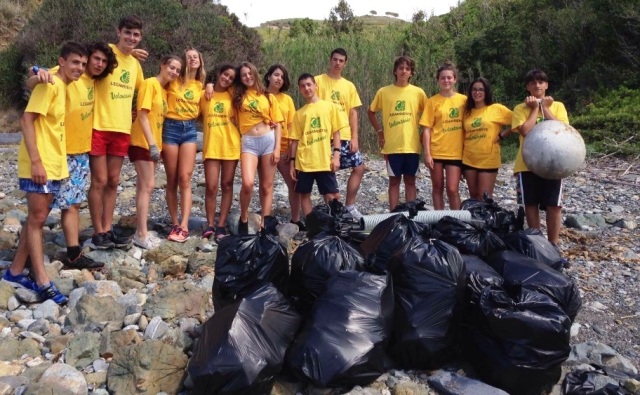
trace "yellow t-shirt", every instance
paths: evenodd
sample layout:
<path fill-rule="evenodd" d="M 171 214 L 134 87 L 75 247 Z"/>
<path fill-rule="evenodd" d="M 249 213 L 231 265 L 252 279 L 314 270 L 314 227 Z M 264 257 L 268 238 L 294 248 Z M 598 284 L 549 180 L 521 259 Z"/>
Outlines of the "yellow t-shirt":
<path fill-rule="evenodd" d="M 94 100 L 95 88 L 95 80 L 84 72 L 77 81 L 70 82 L 67 86 L 66 93 L 66 108 L 65 125 L 66 147 L 67 155 L 74 155 L 88 153 L 91 149 L 91 143 L 93 123 Z M 48 71 L 54 74 L 59 71 L 59 66 L 55 66 Z"/>
<path fill-rule="evenodd" d="M 67 164 L 65 130 L 65 106 L 67 85 L 58 77 L 54 75 L 54 84 L 38 84 L 34 89 L 24 112 L 39 114 L 34 123 L 37 148 L 47 175 L 47 180 L 60 180 L 69 177 Z M 31 161 L 23 138 L 20 143 L 18 157 L 18 178 L 31 179 Z"/>
<path fill-rule="evenodd" d="M 385 154 L 412 153 L 420 154 L 421 148 L 418 124 L 419 116 L 423 111 L 428 97 L 422 89 L 413 85 L 401 87 L 392 84 L 378 90 L 369 108 L 373 112 L 382 111 L 382 124 L 385 142 L 384 146 L 381 152 Z"/>
<path fill-rule="evenodd" d="M 162 149 L 162 132 L 163 122 L 167 112 L 167 93 L 156 77 L 150 77 L 144 81 L 140 87 L 137 98 L 137 111 L 147 110 L 150 127 L 158 149 Z M 144 135 L 142 127 L 140 123 L 140 117 L 136 117 L 131 133 L 130 145 L 140 147 L 145 149 L 149 149 L 149 144 Z"/>
<path fill-rule="evenodd" d="M 200 99 L 203 93 L 203 86 L 201 82 L 196 80 L 191 80 L 183 86 L 182 82 L 176 79 L 169 84 L 167 91 L 168 103 L 168 111 L 166 117 L 173 120 L 179 120 L 183 121 L 196 119 L 199 115 L 200 105 Z"/>
<path fill-rule="evenodd" d="M 465 136 L 462 159 L 463 163 L 469 166 L 481 169 L 495 169 L 500 167 L 501 163 L 501 147 L 499 142 L 495 142 L 503 126 L 508 125 L 510 126 L 512 121 L 512 111 L 500 104 L 493 104 L 479 109 L 473 108 L 469 115 L 465 116 L 464 121 L 464 126 Z"/>
<path fill-rule="evenodd" d="M 295 163 L 296 170 L 307 172 L 330 171 L 332 155 L 332 136 L 335 131 L 341 131 L 348 126 L 348 120 L 336 105 L 328 101 L 320 100 L 315 103 L 308 103 L 295 113 L 289 138 L 298 141 Z"/>
<path fill-rule="evenodd" d="M 118 65 L 113 72 L 101 80 L 96 81 L 96 99 L 94 107 L 94 129 L 101 131 L 119 132 L 121 133 L 130 134 L 132 123 L 131 110 L 135 90 L 138 89 L 143 81 L 143 72 L 139 62 L 133 56 L 123 54 L 114 44 L 109 44 L 116 56 Z"/>
<path fill-rule="evenodd" d="M 432 128 L 430 149 L 432 158 L 444 160 L 461 160 L 462 156 L 463 142 L 464 136 L 462 126 L 462 117 L 467 97 L 456 92 L 452 97 L 445 97 L 440 94 L 435 95 L 428 99 L 423 113 L 419 122 L 421 126 Z"/>
<path fill-rule="evenodd" d="M 280 111 L 284 120 L 282 123 L 281 146 L 280 152 L 283 154 L 287 153 L 290 145 L 289 137 L 288 124 L 292 122 L 296 110 L 292 98 L 288 94 L 280 92 L 275 97 L 278 103 Z"/>
<path fill-rule="evenodd" d="M 284 120 L 280 111 L 278 103 L 274 95 L 268 93 L 260 94 L 254 89 L 250 89 L 246 91 L 238 115 L 238 124 L 241 134 L 245 133 L 258 123 L 263 122 L 267 124 L 274 123 L 280 123 Z"/>
<path fill-rule="evenodd" d="M 349 114 L 351 109 L 362 105 L 361 101 L 356 88 L 353 83 L 344 78 L 333 79 L 327 73 L 314 77 L 318 87 L 318 95 L 319 99 L 330 101 L 337 105 L 339 110 L 343 113 L 347 120 L 349 120 Z M 351 129 L 349 125 L 340 131 L 341 140 L 351 140 Z"/>
<path fill-rule="evenodd" d="M 214 92 L 213 96 L 211 100 L 207 100 L 203 97 L 200 102 L 200 109 L 203 119 L 203 151 L 204 159 L 229 160 L 239 160 L 241 152 L 241 139 L 240 134 L 232 121 L 235 116 L 235 110 L 233 106 L 232 95 L 227 91 L 223 92 Z"/>
<path fill-rule="evenodd" d="M 525 103 L 520 103 L 513 109 L 512 130 L 517 130 L 527 119 L 530 113 L 530 110 Z M 566 109 L 561 102 L 554 101 L 551 105 L 550 108 L 551 113 L 560 121 L 568 124 L 569 121 Z M 514 173 L 529 171 L 522 157 L 522 145 L 525 138 L 520 134 L 519 147 L 514 166 Z M 536 123 L 542 122 L 542 114 L 540 111 Z"/>

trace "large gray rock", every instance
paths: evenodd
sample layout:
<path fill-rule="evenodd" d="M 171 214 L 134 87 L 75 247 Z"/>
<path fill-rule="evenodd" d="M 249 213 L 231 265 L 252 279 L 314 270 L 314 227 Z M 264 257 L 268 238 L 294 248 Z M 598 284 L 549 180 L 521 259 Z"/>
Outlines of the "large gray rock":
<path fill-rule="evenodd" d="M 148 251 L 145 256 L 145 261 L 152 262 L 159 264 L 168 259 L 174 256 L 184 257 L 187 258 L 194 250 L 199 241 L 197 237 L 192 237 L 184 243 L 177 243 L 173 242 L 169 243 L 162 243 L 158 248 Z"/>
<path fill-rule="evenodd" d="M 158 316 L 165 320 L 173 320 L 174 318 L 189 317 L 197 318 L 202 322 L 206 317 L 206 308 L 208 304 L 209 296 L 209 292 L 198 288 L 190 282 L 184 281 L 177 281 L 169 284 L 160 289 L 157 293 L 150 297 L 144 307 L 145 315 L 152 317 Z"/>
<path fill-rule="evenodd" d="M 52 300 L 46 300 L 34 309 L 33 314 L 33 318 L 36 319 L 43 318 L 52 321 L 54 321 L 58 319 L 60 312 L 60 307 Z"/>
<path fill-rule="evenodd" d="M 114 298 L 108 296 L 102 297 L 88 295 L 84 295 L 77 304 L 75 308 L 67 316 L 65 320 L 65 325 L 75 326 L 83 326 L 90 323 L 95 323 L 108 322 L 111 329 L 119 329 L 122 327 L 126 311 L 125 307 L 117 303 Z"/>
<path fill-rule="evenodd" d="M 0 280 L 0 310 L 9 310 L 9 299 L 15 294 L 15 290 L 13 286 L 6 282 Z"/>
<path fill-rule="evenodd" d="M 119 249 L 110 249 L 108 250 L 93 250 L 87 253 L 86 255 L 93 260 L 97 262 L 103 263 L 107 267 L 116 267 L 121 265 L 128 255 L 126 251 Z"/>
<path fill-rule="evenodd" d="M 169 393 L 176 393 L 180 390 L 185 374 L 188 358 L 181 350 L 177 348 L 158 340 L 149 340 L 140 344 L 117 349 L 109 366 L 107 377 L 107 384 L 109 391 L 118 394 L 145 394 L 154 395 L 162 391 Z"/>
<path fill-rule="evenodd" d="M 87 290 L 87 295 L 97 296 L 101 297 L 108 296 L 115 298 L 121 297 L 123 295 L 120 287 L 117 282 L 104 280 L 102 281 L 87 281 L 82 283 L 81 287 Z"/>
<path fill-rule="evenodd" d="M 84 332 L 77 335 L 69 342 L 65 356 L 65 362 L 80 370 L 92 364 L 94 360 L 99 359 L 99 350 L 101 337 L 99 333 L 88 332 Z"/>
<path fill-rule="evenodd" d="M 174 276 L 174 277 L 182 275 L 186 272 L 187 268 L 188 258 L 183 256 L 173 255 L 157 264 L 162 272 L 165 276 Z"/>
<path fill-rule="evenodd" d="M 568 215 L 565 221 L 565 226 L 576 229 L 581 230 L 589 230 L 589 229 L 605 227 L 606 223 L 605 219 L 602 215 L 596 214 L 585 214 L 583 215 Z"/>
<path fill-rule="evenodd" d="M 602 366 L 609 367 L 625 372 L 630 373 L 634 375 L 638 373 L 637 369 L 629 360 L 618 353 L 612 348 L 604 344 L 596 342 L 586 342 L 572 345 L 570 356 L 567 360 L 568 364 L 594 363 Z"/>
<path fill-rule="evenodd" d="M 41 355 L 39 342 L 31 338 L 27 338 L 20 340 L 12 338 L 2 339 L 0 350 L 0 360 L 7 361 L 12 361 L 20 359 L 23 355 L 27 354 L 31 357 L 36 357 Z"/>
<path fill-rule="evenodd" d="M 195 274 L 201 266 L 214 267 L 216 257 L 216 253 L 208 253 L 201 251 L 194 251 L 189 255 L 187 265 L 187 273 Z"/>
<path fill-rule="evenodd" d="M 70 365 L 61 363 L 55 363 L 48 368 L 42 375 L 36 386 L 41 389 L 36 392 L 31 392 L 36 388 L 32 389 L 30 385 L 27 393 L 40 394 L 57 394 L 86 395 L 88 392 L 88 387 L 84 375 Z"/>

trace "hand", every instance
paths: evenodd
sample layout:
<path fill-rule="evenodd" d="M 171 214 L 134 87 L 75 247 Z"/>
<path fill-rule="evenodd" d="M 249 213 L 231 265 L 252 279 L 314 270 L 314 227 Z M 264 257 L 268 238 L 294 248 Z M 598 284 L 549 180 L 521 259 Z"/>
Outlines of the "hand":
<path fill-rule="evenodd" d="M 41 67 L 36 75 L 38 79 L 38 83 L 49 83 L 53 85 L 55 84 L 55 82 L 53 76 L 49 71 L 42 68 Z"/>
<path fill-rule="evenodd" d="M 31 179 L 35 184 L 42 185 L 46 184 L 47 180 L 47 176 L 46 171 L 41 161 L 39 160 L 31 163 Z"/>
<path fill-rule="evenodd" d="M 357 152 L 359 148 L 359 142 L 357 137 L 352 137 L 352 139 L 350 141 L 350 152 L 353 153 Z"/>
<path fill-rule="evenodd" d="M 551 106 L 554 101 L 553 97 L 549 96 L 545 96 L 542 100 L 542 106 L 546 108 L 548 108 Z"/>
<path fill-rule="evenodd" d="M 292 161 L 290 163 L 290 168 L 289 170 L 291 178 L 295 181 L 297 181 L 297 173 L 295 167 L 295 163 L 296 162 Z"/>
<path fill-rule="evenodd" d="M 340 156 L 338 155 L 333 155 L 332 157 L 331 168 L 330 166 L 331 171 L 335 173 L 337 171 L 340 169 Z"/>
<path fill-rule="evenodd" d="M 526 106 L 530 108 L 530 109 L 534 109 L 539 107 L 539 103 L 540 103 L 536 97 L 532 96 L 528 96 L 527 98 L 526 96 L 525 102 Z"/>
<path fill-rule="evenodd" d="M 433 171 L 434 167 L 434 162 L 432 157 L 427 155 L 425 155 L 424 162 L 427 168 L 432 169 Z"/>
<path fill-rule="evenodd" d="M 385 140 L 384 135 L 380 134 L 378 136 L 378 141 L 380 148 L 384 148 L 385 142 Z"/>
<path fill-rule="evenodd" d="M 210 83 L 207 83 L 205 87 L 205 98 L 208 102 L 213 97 L 214 91 L 214 84 Z"/>
<path fill-rule="evenodd" d="M 138 48 L 136 48 L 132 50 L 131 55 L 135 58 L 140 62 L 142 62 L 146 61 L 146 60 L 149 55 L 149 54 L 146 50 Z"/>
<path fill-rule="evenodd" d="M 271 160 L 272 165 L 277 165 L 280 159 L 280 149 L 278 148 L 273 151 L 273 152 Z"/>
<path fill-rule="evenodd" d="M 160 152 L 158 148 L 155 144 L 149 146 L 150 159 L 153 161 L 158 161 L 160 158 Z"/>

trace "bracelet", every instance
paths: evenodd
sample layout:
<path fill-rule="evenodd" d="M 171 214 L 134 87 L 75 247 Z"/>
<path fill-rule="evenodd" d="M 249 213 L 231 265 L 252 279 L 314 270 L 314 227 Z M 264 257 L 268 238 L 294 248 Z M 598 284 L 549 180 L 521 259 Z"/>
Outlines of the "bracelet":
<path fill-rule="evenodd" d="M 383 129 L 379 129 L 376 131 L 378 134 L 383 133 Z"/>
<path fill-rule="evenodd" d="M 292 157 L 288 159 L 291 161 L 295 161 L 295 157 Z"/>
<path fill-rule="evenodd" d="M 498 135 L 499 140 L 503 140 L 504 138 L 502 134 L 500 132 Z"/>
<path fill-rule="evenodd" d="M 333 151 L 334 152 L 340 152 L 340 148 L 335 148 L 334 146 Z"/>

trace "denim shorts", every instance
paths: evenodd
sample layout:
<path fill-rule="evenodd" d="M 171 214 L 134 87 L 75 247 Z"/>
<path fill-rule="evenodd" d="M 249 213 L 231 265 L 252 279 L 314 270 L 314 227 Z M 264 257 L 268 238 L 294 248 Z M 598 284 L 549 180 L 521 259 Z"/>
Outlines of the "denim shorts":
<path fill-rule="evenodd" d="M 67 161 L 69 173 L 69 178 L 61 180 L 61 185 L 59 190 L 55 195 L 50 208 L 69 209 L 72 205 L 79 204 L 87 200 L 87 194 L 86 189 L 89 177 L 89 154 L 79 154 L 77 155 L 67 155 Z"/>
<path fill-rule="evenodd" d="M 242 144 L 242 153 L 249 153 L 258 157 L 264 156 L 265 155 L 272 154 L 275 148 L 275 133 L 272 129 L 271 131 L 263 135 L 259 136 L 253 136 L 243 135 L 241 140 Z"/>
<path fill-rule="evenodd" d="M 32 181 L 32 179 L 24 178 L 19 178 L 19 189 L 27 193 L 53 194 L 57 193 L 59 191 L 61 184 L 61 180 L 49 180 L 44 184 L 37 184 Z"/>
<path fill-rule="evenodd" d="M 162 142 L 163 144 L 180 146 L 185 143 L 197 143 L 197 134 L 196 121 L 192 120 L 182 121 L 165 118 L 163 125 L 162 136 Z"/>

